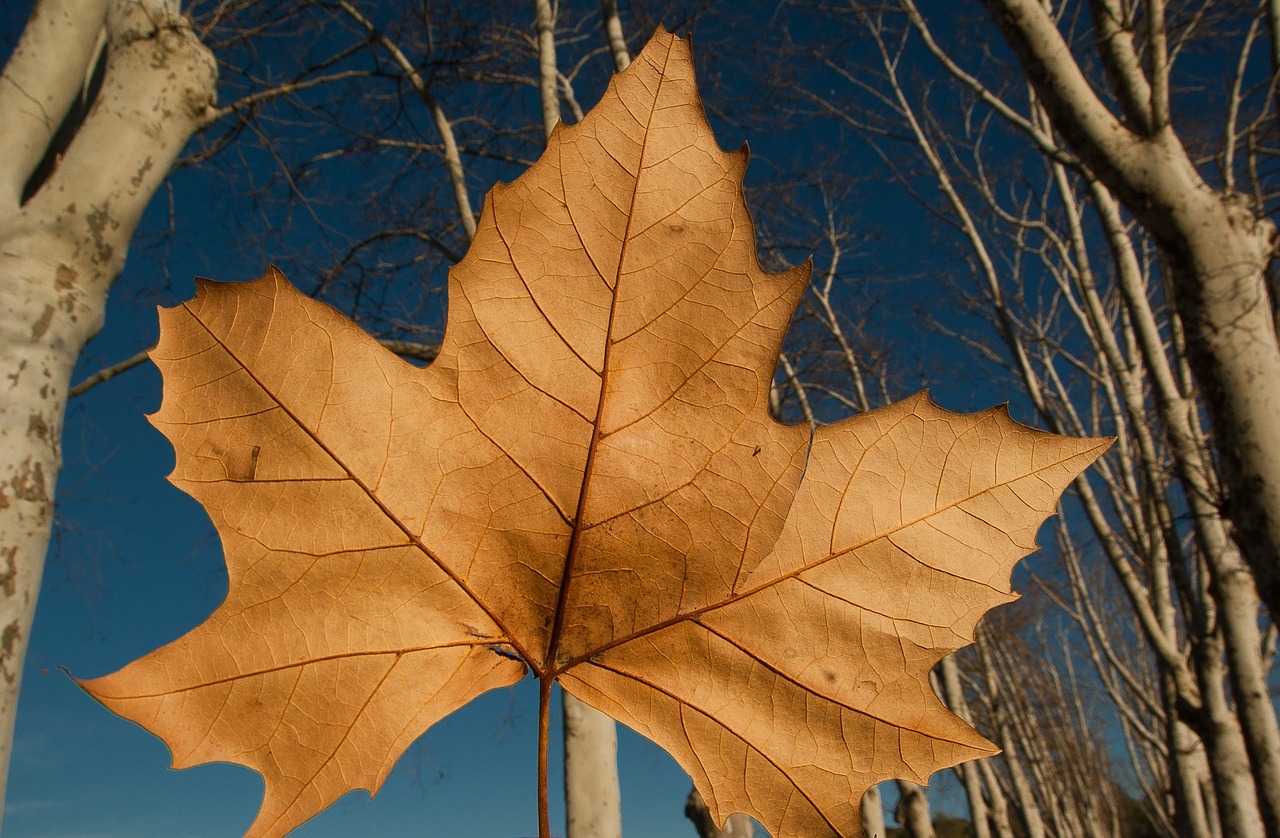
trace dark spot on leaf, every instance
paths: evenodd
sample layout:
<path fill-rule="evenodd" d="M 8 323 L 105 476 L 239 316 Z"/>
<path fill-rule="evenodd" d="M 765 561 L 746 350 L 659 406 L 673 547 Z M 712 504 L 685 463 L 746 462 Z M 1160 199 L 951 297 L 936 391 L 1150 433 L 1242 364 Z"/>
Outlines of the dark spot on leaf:
<path fill-rule="evenodd" d="M 255 479 L 257 466 L 261 448 L 257 445 L 242 447 L 238 447 L 232 451 L 225 453 L 222 458 L 225 471 L 228 479 L 235 482 L 249 482 Z"/>

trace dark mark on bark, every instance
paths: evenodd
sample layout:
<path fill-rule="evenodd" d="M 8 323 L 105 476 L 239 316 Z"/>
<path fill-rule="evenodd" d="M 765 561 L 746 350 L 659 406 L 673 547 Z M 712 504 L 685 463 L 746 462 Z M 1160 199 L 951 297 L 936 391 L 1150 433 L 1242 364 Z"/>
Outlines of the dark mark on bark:
<path fill-rule="evenodd" d="M 54 312 L 53 306 L 46 305 L 44 311 L 32 327 L 32 341 L 35 342 L 43 338 L 50 328 Z"/>
<path fill-rule="evenodd" d="M 3 555 L 4 569 L 0 573 L 0 589 L 7 597 L 13 597 L 16 593 L 16 577 L 17 573 L 16 562 L 17 546 L 11 546 L 0 550 L 0 555 Z"/>
<path fill-rule="evenodd" d="M 74 287 L 78 278 L 77 272 L 65 265 L 59 265 L 56 271 L 55 278 L 55 287 L 59 290 L 65 290 Z"/>
<path fill-rule="evenodd" d="M 30 457 L 22 465 L 18 474 L 14 476 L 10 482 L 16 498 L 27 501 L 41 503 L 48 505 L 50 500 L 41 463 L 37 462 L 32 465 Z"/>
<path fill-rule="evenodd" d="M 42 415 L 36 413 L 29 415 L 28 436 L 32 436 L 46 443 L 49 439 L 49 427 Z"/>
<path fill-rule="evenodd" d="M 12 684 L 16 682 L 20 669 L 9 665 L 10 661 L 14 660 L 16 647 L 23 636 L 17 618 L 0 632 L 0 672 L 7 683 Z"/>

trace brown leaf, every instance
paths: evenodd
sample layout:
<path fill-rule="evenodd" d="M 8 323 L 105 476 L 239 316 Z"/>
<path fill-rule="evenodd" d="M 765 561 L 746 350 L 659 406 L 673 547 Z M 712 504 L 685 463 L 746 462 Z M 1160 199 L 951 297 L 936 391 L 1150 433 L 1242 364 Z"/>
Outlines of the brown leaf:
<path fill-rule="evenodd" d="M 231 580 L 227 601 L 191 634 L 84 688 L 113 710 L 151 729 L 171 746 L 176 767 L 216 760 L 242 763 L 264 774 L 267 795 L 249 836 L 281 836 L 353 788 L 377 789 L 402 751 L 432 723 L 486 690 L 514 684 L 528 668 L 660 743 L 687 769 L 719 822 L 736 810 L 755 816 L 776 836 L 858 836 L 862 792 L 891 776 L 924 783 L 932 772 L 996 749 L 944 708 L 927 685 L 931 666 L 969 641 L 986 610 L 1011 599 L 1010 574 L 1068 483 L 1110 443 L 1053 436 L 1014 423 L 1002 409 L 964 417 L 940 410 L 923 395 L 809 432 L 771 420 L 767 400 L 780 342 L 807 280 L 808 265 L 774 276 L 760 270 L 741 186 L 747 152 L 722 153 L 701 111 L 687 44 L 661 31 L 580 125 L 556 130 L 542 159 L 522 177 L 489 193 L 471 251 L 450 274 L 448 330 L 438 359 L 425 371 L 404 364 L 337 312 L 300 294 L 274 269 L 253 284 L 201 283 L 195 301 L 162 312 L 162 340 L 152 354 L 165 376 L 165 401 L 153 420 L 178 450 L 173 481 L 203 503 L 223 538 Z"/>

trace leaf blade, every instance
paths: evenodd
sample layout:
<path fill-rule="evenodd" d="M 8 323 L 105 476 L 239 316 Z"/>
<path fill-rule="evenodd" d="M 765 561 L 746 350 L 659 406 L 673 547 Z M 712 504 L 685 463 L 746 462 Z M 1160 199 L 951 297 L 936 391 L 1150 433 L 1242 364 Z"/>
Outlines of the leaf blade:
<path fill-rule="evenodd" d="M 776 548 L 747 581 L 747 589 L 724 601 L 593 655 L 563 681 L 567 689 L 653 738 L 689 771 L 718 823 L 737 810 L 748 813 L 778 835 L 860 836 L 858 802 L 868 787 L 895 776 L 923 784 L 934 771 L 999 751 L 944 707 L 929 687 L 928 672 L 943 656 L 971 642 L 977 621 L 992 606 L 1013 600 L 1008 578 L 1015 563 L 1035 548 L 1034 536 L 1069 481 L 1111 444 L 1109 440 L 1067 439 L 1017 424 L 1002 409 L 963 417 L 939 409 L 923 395 L 818 429 L 809 467 Z M 1001 529 L 976 516 L 959 519 L 963 534 L 942 543 L 915 537 L 916 554 L 893 542 L 968 503 L 986 504 L 993 499 L 1010 505 Z M 714 775 L 707 767 L 729 735 L 738 737 L 728 769 Z M 664 700 L 679 707 L 680 725 L 668 718 L 657 724 L 644 714 Z M 1000 457 L 1000 450 L 1029 443 L 1042 449 L 1038 456 Z M 953 442 L 983 428 L 986 443 L 956 450 Z M 883 455 L 906 450 L 914 456 L 897 470 Z M 919 489 L 949 485 L 953 488 L 920 498 Z M 755 765 L 749 782 L 738 766 Z M 761 805 L 761 797 L 786 804 Z M 933 435 L 918 433 L 932 423 Z"/>
<path fill-rule="evenodd" d="M 354 787 L 377 791 L 399 754 L 433 723 L 482 692 L 518 682 L 525 667 L 491 650 L 509 640 L 469 593 L 432 558 L 412 529 L 412 506 L 377 499 L 369 488 L 386 478 L 385 445 L 369 442 L 391 405 L 368 382 L 396 378 L 407 388 L 421 372 L 404 364 L 332 309 L 302 296 L 274 270 L 257 282 L 234 285 L 204 283 L 195 302 L 163 312 L 163 338 L 152 356 L 165 374 L 166 400 L 151 421 L 174 442 L 177 458 L 171 480 L 203 504 L 223 540 L 230 580 L 227 598 L 209 619 L 184 637 L 111 675 L 79 683 L 110 709 L 156 732 L 170 746 L 176 768 L 209 761 L 234 761 L 263 773 L 267 787 L 262 810 L 249 835 L 282 836 Z M 300 324 L 318 325 L 337 347 L 313 340 L 283 368 L 277 358 L 295 349 L 290 330 Z M 415 687 L 429 697 L 405 702 Z M 339 404 L 360 414 L 342 416 Z M 366 433 L 347 433 L 353 423 Z"/>
<path fill-rule="evenodd" d="M 991 752 L 992 746 L 943 708 L 928 686 L 928 668 L 967 641 L 985 611 L 1010 599 L 1009 576 L 1066 484 L 1107 446 L 1026 429 L 998 410 L 967 416 L 946 413 L 921 396 L 817 430 L 778 424 L 767 412 L 775 360 L 810 267 L 770 275 L 760 268 L 741 183 L 747 154 L 719 149 L 696 94 L 688 44 L 661 31 L 580 125 L 558 127 L 543 158 L 517 181 L 489 193 L 469 253 L 449 274 L 449 321 L 440 354 L 425 371 L 401 363 L 339 313 L 298 293 L 275 269 L 253 284 L 202 284 L 196 301 L 167 312 L 155 357 L 165 376 L 165 402 L 154 421 L 179 451 L 173 481 L 204 503 L 223 538 L 232 585 L 223 607 L 189 635 L 85 689 L 169 741 L 177 764 L 232 758 L 264 773 L 268 793 L 250 836 L 281 835 L 352 787 L 376 789 L 399 754 L 426 726 L 487 689 L 514 683 L 529 666 L 548 692 L 550 679 L 664 745 L 691 774 L 718 819 L 745 810 L 780 835 L 861 835 L 856 806 L 867 786 L 894 775 L 922 782 L 933 770 Z"/>

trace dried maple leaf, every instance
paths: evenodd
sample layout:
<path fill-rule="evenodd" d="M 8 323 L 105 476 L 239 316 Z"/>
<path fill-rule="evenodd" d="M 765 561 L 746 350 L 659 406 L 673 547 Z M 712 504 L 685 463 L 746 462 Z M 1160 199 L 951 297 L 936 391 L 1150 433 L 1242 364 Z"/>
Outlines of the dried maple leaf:
<path fill-rule="evenodd" d="M 699 103 L 687 44 L 661 31 L 580 125 L 556 130 L 542 159 L 522 177 L 489 193 L 471 251 L 450 274 L 448 328 L 438 359 L 424 371 L 401 362 L 339 313 L 298 293 L 275 269 L 252 284 L 201 283 L 197 299 L 162 313 L 162 340 L 152 355 L 164 374 L 165 401 L 153 420 L 178 451 L 172 480 L 203 503 L 224 541 L 231 584 L 225 603 L 192 633 L 113 674 L 82 685 L 106 706 L 162 736 L 180 767 L 213 760 L 243 763 L 265 776 L 265 802 L 248 835 L 281 836 L 355 787 L 376 791 L 402 751 L 434 722 L 484 691 L 513 684 L 529 669 L 541 682 L 543 754 L 552 681 L 665 747 L 689 773 L 717 819 L 746 811 L 778 836 L 858 836 L 862 792 L 886 777 L 924 782 L 932 772 L 996 749 L 943 707 L 928 686 L 928 671 L 944 655 L 968 643 L 983 612 L 1010 599 L 1009 576 L 1064 488 L 1109 443 L 1059 437 L 1018 425 L 1001 409 L 964 417 L 940 410 L 923 395 L 816 430 L 775 423 L 766 410 L 777 349 L 807 280 L 807 265 L 775 276 L 760 270 L 740 182 L 748 155 L 719 150 Z"/>

